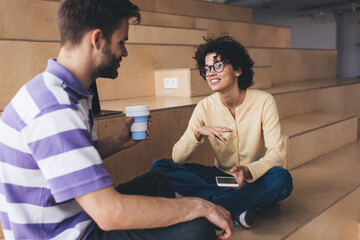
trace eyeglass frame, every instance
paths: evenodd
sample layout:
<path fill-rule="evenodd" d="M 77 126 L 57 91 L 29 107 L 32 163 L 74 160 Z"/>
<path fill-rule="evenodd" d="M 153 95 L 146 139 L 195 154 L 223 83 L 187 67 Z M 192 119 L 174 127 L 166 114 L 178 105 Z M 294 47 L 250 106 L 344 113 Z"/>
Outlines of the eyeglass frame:
<path fill-rule="evenodd" d="M 204 66 L 201 70 L 201 74 L 204 78 L 205 77 L 207 76 L 207 72 L 209 72 L 210 73 L 213 68 L 214 72 L 219 73 L 220 73 L 224 70 L 226 62 L 222 61 L 217 61 L 212 65 L 208 66 Z M 216 70 L 214 66 L 214 65 L 218 63 L 222 63 L 223 65 L 221 70 L 219 71 Z M 208 70 L 207 70 L 204 68 L 208 68 Z"/>

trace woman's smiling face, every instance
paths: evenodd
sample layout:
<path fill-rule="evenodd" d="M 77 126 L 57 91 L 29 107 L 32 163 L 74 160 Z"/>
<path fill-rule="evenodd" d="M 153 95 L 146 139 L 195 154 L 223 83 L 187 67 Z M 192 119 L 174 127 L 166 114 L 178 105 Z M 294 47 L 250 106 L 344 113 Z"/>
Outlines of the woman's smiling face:
<path fill-rule="evenodd" d="M 205 66 L 211 66 L 211 71 L 206 72 L 206 80 L 213 92 L 221 92 L 230 88 L 234 87 L 238 88 L 238 78 L 241 74 L 241 70 L 234 70 L 231 64 L 227 63 L 225 63 L 223 71 L 219 72 L 214 71 L 214 66 L 211 65 L 213 65 L 218 62 L 221 62 L 221 56 L 215 56 L 218 54 L 214 53 L 210 53 L 206 55 L 205 60 Z"/>

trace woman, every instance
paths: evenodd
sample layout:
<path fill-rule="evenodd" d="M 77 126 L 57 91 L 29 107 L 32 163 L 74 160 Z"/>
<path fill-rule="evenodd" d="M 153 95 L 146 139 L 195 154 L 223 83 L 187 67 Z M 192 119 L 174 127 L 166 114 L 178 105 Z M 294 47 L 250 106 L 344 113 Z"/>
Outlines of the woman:
<path fill-rule="evenodd" d="M 255 89 L 249 89 L 253 84 L 253 68 L 254 63 L 243 46 L 230 36 L 222 36 L 214 39 L 205 39 L 206 42 L 198 47 L 194 58 L 200 73 L 207 82 L 214 93 L 199 102 L 194 111 L 185 132 L 179 141 L 173 147 L 173 160 L 165 159 L 156 160 L 153 164 L 151 170 L 164 173 L 172 183 L 176 191 L 182 195 L 200 197 L 222 206 L 229 210 L 235 223 L 246 228 L 252 228 L 255 207 L 264 207 L 269 206 L 288 197 L 292 190 L 292 178 L 288 171 L 282 168 L 284 162 L 285 154 L 280 129 L 279 117 L 275 101 L 271 94 Z M 185 163 L 190 157 L 193 152 L 204 140 L 204 136 L 207 136 L 216 157 L 214 166 L 205 166 L 193 163 Z M 215 176 L 234 176 L 239 185 L 236 189 L 230 188 L 218 187 L 215 180 Z"/>

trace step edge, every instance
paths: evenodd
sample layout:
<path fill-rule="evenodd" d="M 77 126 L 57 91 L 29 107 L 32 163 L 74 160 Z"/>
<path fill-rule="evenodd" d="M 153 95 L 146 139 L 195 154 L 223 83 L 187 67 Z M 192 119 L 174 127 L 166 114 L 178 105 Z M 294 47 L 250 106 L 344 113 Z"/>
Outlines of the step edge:
<path fill-rule="evenodd" d="M 306 221 L 302 223 L 297 227 L 285 236 L 280 239 L 284 240 L 287 239 L 289 237 L 309 223 L 322 214 L 345 198 L 355 191 L 360 188 L 360 184 L 359 184 L 345 194 L 341 196 L 335 200 L 329 205 L 327 206 L 322 210 Z"/>
<path fill-rule="evenodd" d="M 351 115 L 349 116 L 344 118 L 330 123 L 324 124 L 320 126 L 313 128 L 307 130 L 300 133 L 297 133 L 289 136 L 285 135 L 282 135 L 284 138 L 289 139 L 297 137 L 301 135 L 303 135 L 317 130 L 331 126 L 339 123 L 347 121 L 354 118 L 358 118 L 358 116 L 356 115 Z"/>

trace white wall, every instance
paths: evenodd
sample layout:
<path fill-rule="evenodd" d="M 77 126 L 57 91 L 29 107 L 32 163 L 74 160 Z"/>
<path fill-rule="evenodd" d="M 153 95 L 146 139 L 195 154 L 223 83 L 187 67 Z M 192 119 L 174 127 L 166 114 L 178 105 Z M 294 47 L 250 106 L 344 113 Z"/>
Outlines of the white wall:
<path fill-rule="evenodd" d="M 324 13 L 324 18 L 320 20 L 319 14 L 312 16 L 298 17 L 286 15 L 287 14 L 276 12 L 270 13 L 254 12 L 254 23 L 285 26 L 291 26 L 291 48 L 304 48 L 327 49 L 337 49 L 338 55 L 338 77 L 360 77 L 360 46 L 355 45 L 360 43 L 360 12 L 358 9 L 356 12 L 346 11 L 340 15 L 329 12 Z"/>
<path fill-rule="evenodd" d="M 262 24 L 267 24 L 283 26 L 287 26 L 291 27 L 291 48 L 304 48 L 327 49 L 336 49 L 336 21 L 334 15 L 331 13 L 325 13 L 324 18 L 320 21 L 319 15 L 311 16 L 298 17 L 285 15 L 280 13 L 263 15 L 263 14 L 255 12 L 254 18 L 254 22 Z"/>
<path fill-rule="evenodd" d="M 338 53 L 338 77 L 360 77 L 360 12 L 358 11 L 356 12 L 346 12 L 341 15 L 336 15 L 337 23 L 337 37 L 338 41 L 337 45 Z"/>

